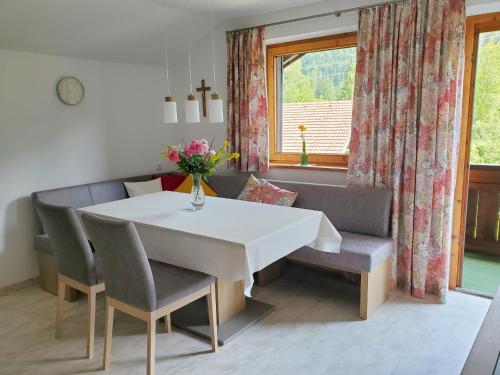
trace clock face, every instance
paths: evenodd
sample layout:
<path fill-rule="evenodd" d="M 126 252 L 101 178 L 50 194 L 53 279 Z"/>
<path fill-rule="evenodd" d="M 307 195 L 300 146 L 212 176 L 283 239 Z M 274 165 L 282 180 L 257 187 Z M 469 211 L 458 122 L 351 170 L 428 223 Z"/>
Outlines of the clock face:
<path fill-rule="evenodd" d="M 81 82 L 77 78 L 73 77 L 63 77 L 58 81 L 56 90 L 58 97 L 64 104 L 71 105 L 75 105 L 81 102 L 84 96 L 84 88 Z"/>

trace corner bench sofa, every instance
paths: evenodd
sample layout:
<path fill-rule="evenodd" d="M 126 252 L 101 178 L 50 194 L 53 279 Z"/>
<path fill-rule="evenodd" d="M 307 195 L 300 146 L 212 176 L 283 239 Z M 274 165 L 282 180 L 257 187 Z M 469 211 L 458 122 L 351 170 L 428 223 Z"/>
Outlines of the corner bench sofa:
<path fill-rule="evenodd" d="M 360 306 L 360 318 L 367 319 L 389 296 L 389 288 L 391 256 L 393 252 L 393 241 L 388 235 L 391 199 L 391 192 L 384 189 L 360 188 L 349 188 L 340 186 L 280 181 L 270 181 L 276 186 L 299 193 L 294 206 L 298 207 L 323 211 L 328 217 L 342 236 L 341 250 L 339 254 L 322 252 L 306 247 L 299 249 L 288 256 L 286 260 L 308 264 L 324 268 L 347 271 L 361 275 Z M 32 199 L 54 204 L 78 208 L 128 198 L 123 181 L 146 181 L 152 177 L 147 175 L 36 192 L 32 194 Z M 42 288 L 54 294 L 57 293 L 56 281 L 57 267 L 48 236 L 41 231 L 35 238 L 35 248 L 39 254 L 40 277 Z M 248 180 L 248 173 L 235 175 L 216 175 L 209 178 L 208 183 L 220 197 L 236 199 Z M 284 259 L 259 272 L 257 278 L 259 285 L 263 285 L 280 275 Z M 72 301 L 76 296 L 67 291 L 66 298 Z"/>

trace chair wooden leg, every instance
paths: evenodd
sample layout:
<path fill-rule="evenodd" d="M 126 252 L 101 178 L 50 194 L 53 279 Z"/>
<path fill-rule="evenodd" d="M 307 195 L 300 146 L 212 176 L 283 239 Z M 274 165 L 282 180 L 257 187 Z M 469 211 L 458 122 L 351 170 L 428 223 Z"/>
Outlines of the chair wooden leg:
<path fill-rule="evenodd" d="M 87 319 L 87 358 L 92 358 L 94 353 L 94 347 L 95 325 L 95 320 L 96 298 L 96 293 L 95 288 L 91 287 L 88 294 Z"/>
<path fill-rule="evenodd" d="M 57 303 L 56 322 L 55 337 L 60 339 L 61 335 L 63 316 L 63 310 L 65 294 L 65 285 L 63 281 L 61 281 L 58 277 L 58 288 Z"/>
<path fill-rule="evenodd" d="M 165 321 L 165 324 L 166 332 L 169 333 L 172 331 L 171 324 L 171 317 L 170 313 L 164 317 Z"/>
<path fill-rule="evenodd" d="M 156 327 L 156 319 L 151 315 L 147 321 L 147 375 L 154 375 L 155 367 L 155 349 Z"/>
<path fill-rule="evenodd" d="M 210 292 L 207 296 L 207 300 L 209 320 L 210 324 L 211 333 L 211 337 L 212 351 L 215 352 L 218 350 L 217 324 L 216 298 L 216 292 L 215 283 L 212 283 L 210 287 Z"/>
<path fill-rule="evenodd" d="M 103 363 L 103 369 L 105 370 L 109 369 L 110 363 L 110 359 L 112 339 L 113 324 L 114 314 L 114 307 L 110 305 L 110 303 L 106 300 L 106 305 L 105 328 L 104 346 Z"/>

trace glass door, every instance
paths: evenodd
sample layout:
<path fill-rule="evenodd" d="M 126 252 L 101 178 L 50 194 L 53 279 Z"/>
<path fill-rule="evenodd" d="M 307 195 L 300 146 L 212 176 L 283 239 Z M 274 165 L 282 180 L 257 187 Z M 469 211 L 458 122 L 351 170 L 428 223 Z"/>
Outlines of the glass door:
<path fill-rule="evenodd" d="M 474 67 L 472 81 L 472 108 L 470 128 L 470 143 L 468 193 L 465 227 L 465 235 L 461 281 L 461 288 L 484 294 L 493 295 L 500 285 L 500 241 L 499 237 L 500 225 L 500 24 L 490 23 L 476 25 L 474 38 L 475 46 L 473 58 Z"/>

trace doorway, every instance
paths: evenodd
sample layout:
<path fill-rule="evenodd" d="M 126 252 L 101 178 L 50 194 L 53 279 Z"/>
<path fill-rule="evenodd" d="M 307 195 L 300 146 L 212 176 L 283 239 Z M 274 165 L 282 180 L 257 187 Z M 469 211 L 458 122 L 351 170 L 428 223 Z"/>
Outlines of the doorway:
<path fill-rule="evenodd" d="M 465 79 L 464 90 L 464 98 L 469 100 L 464 104 L 469 107 L 464 111 L 466 136 L 465 166 L 464 190 L 466 201 L 466 209 L 463 216 L 461 233 L 463 237 L 457 285 L 464 289 L 487 295 L 493 295 L 500 285 L 500 110 L 500 13 L 495 14 L 467 17 L 467 38 L 472 48 L 471 58 L 467 63 L 466 72 L 470 77 Z"/>

